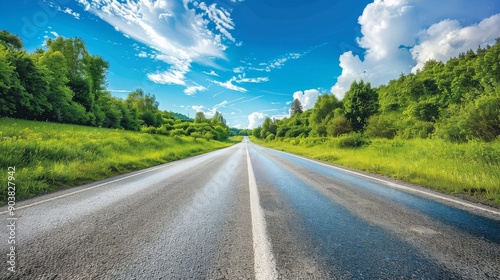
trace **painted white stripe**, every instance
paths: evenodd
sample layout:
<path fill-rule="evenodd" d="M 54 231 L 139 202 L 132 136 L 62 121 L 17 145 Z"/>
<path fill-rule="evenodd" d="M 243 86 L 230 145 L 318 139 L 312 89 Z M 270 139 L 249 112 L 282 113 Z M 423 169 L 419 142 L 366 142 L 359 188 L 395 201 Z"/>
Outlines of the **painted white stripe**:
<path fill-rule="evenodd" d="M 259 280 L 270 279 L 278 279 L 275 262 L 271 249 L 269 239 L 267 238 L 266 227 L 263 211 L 260 205 L 256 181 L 248 149 L 248 143 L 246 148 L 247 156 L 247 161 L 249 181 L 250 200 L 252 223 L 253 246 L 254 254 L 254 261 L 255 279 Z"/>
<path fill-rule="evenodd" d="M 62 198 L 76 194 L 91 190 L 105 185 L 110 184 L 124 180 L 133 177 L 140 175 L 160 169 L 166 167 L 166 165 L 164 165 L 157 167 L 153 168 L 124 177 L 107 182 L 103 183 L 76 191 L 57 196 L 46 199 L 29 204 L 17 207 L 15 207 L 15 210 L 18 210 L 31 207 L 34 206 L 44 203 Z M 0 212 L 0 215 L 3 214 L 11 212 L 9 211 L 2 211 L 4 212 Z"/>
<path fill-rule="evenodd" d="M 363 177 L 373 181 L 377 181 L 386 185 L 393 188 L 399 189 L 406 192 L 414 193 L 429 197 L 436 198 L 434 199 L 442 200 L 476 210 L 483 211 L 492 214 L 500 216 L 500 211 L 484 207 L 456 199 L 448 197 L 428 191 L 420 190 L 395 183 L 369 175 L 339 167 L 324 163 L 300 156 L 272 149 L 275 151 L 285 154 L 308 161 L 324 166 L 328 168 L 352 174 L 359 177 Z"/>
<path fill-rule="evenodd" d="M 34 206 L 62 198 L 76 194 L 84 192 L 97 188 L 110 184 L 121 181 L 140 175 L 151 172 L 168 167 L 179 164 L 179 161 L 175 161 L 173 162 L 167 163 L 156 167 L 152 167 L 148 169 L 143 170 L 127 176 L 93 186 L 64 194 L 39 201 L 29 204 L 21 206 L 15 207 L 15 210 L 18 210 Z M 229 148 L 225 149 L 217 150 L 209 153 L 200 155 L 185 159 L 185 160 L 189 160 L 198 159 L 207 155 L 211 154 L 213 155 Z M 7 211 L 0 212 L 0 215 L 5 214 L 11 212 L 7 210 Z"/>

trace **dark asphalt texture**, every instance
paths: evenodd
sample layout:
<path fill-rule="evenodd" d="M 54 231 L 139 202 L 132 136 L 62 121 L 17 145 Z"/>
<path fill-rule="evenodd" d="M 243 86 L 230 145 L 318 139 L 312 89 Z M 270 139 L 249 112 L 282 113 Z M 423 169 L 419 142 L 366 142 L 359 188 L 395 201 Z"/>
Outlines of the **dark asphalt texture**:
<path fill-rule="evenodd" d="M 214 152 L 20 202 L 16 203 L 16 273 L 7 272 L 7 255 L 9 251 L 6 206 L 0 208 L 0 218 L 5 224 L 0 234 L 0 246 L 3 262 L 0 279 L 255 279 L 254 266 L 259 257 L 254 252 L 247 158 L 247 149 L 252 164 L 271 251 L 275 261 L 273 265 L 280 279 L 500 279 L 500 211 L 454 198 L 444 200 L 411 191 L 428 192 L 422 188 L 375 176 L 371 179 L 335 167 L 254 145 L 245 139 L 242 143 Z M 402 185 L 410 191 L 404 191 L 391 187 L 390 183 Z M 464 202 L 474 207 L 464 207 Z"/>

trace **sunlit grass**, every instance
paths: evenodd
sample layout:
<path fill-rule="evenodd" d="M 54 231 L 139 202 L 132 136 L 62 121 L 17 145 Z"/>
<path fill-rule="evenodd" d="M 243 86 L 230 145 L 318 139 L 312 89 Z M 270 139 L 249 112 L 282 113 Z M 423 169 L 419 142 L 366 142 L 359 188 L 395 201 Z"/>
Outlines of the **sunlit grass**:
<path fill-rule="evenodd" d="M 371 140 L 371 144 L 358 148 L 338 148 L 338 139 L 290 139 L 266 142 L 251 138 L 254 142 L 273 148 L 290 152 L 308 157 L 373 173 L 388 176 L 431 188 L 449 194 L 469 196 L 473 199 L 490 204 L 500 205 L 500 140 L 489 143 L 479 142 L 472 142 L 459 144 L 433 139 L 394 140 L 378 139 Z"/>
<path fill-rule="evenodd" d="M 116 175 L 184 158 L 229 146 L 232 144 L 189 137 L 170 137 L 136 132 L 81 126 L 0 118 L 0 183 L 0 204 L 5 203 L 7 194 L 8 166 L 15 166 L 16 199 L 22 199 L 54 191 L 65 187 L 78 185 Z"/>

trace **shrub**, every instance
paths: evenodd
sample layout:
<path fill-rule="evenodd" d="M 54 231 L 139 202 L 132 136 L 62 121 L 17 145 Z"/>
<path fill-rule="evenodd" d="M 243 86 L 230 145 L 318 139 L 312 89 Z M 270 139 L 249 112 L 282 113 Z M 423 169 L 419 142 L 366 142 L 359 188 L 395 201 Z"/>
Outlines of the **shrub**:
<path fill-rule="evenodd" d="M 329 136 L 332 136 L 337 137 L 341 135 L 346 134 L 352 131 L 352 129 L 350 121 L 343 115 L 339 115 L 331 119 L 327 124 L 326 131 Z"/>
<path fill-rule="evenodd" d="M 338 146 L 340 148 L 357 148 L 365 145 L 369 145 L 371 143 L 360 133 L 354 133 L 343 137 L 339 139 Z"/>
<path fill-rule="evenodd" d="M 435 130 L 434 123 L 430 122 L 420 121 L 417 121 L 413 122 L 409 122 L 403 126 L 407 126 L 402 130 L 400 130 L 397 134 L 403 139 L 408 139 L 419 138 L 424 139 L 428 138 L 433 134 Z"/>
<path fill-rule="evenodd" d="M 175 136 L 185 135 L 185 133 L 184 129 L 178 128 L 179 129 L 175 129 L 170 132 L 170 135 Z"/>
<path fill-rule="evenodd" d="M 383 138 L 392 139 L 396 136 L 397 130 L 396 119 L 388 115 L 374 115 L 368 119 L 368 123 L 365 131 L 365 135 L 372 137 L 376 137 Z"/>
<path fill-rule="evenodd" d="M 275 140 L 275 135 L 271 133 L 269 133 L 266 138 L 266 140 L 265 138 L 266 142 L 267 142 Z"/>

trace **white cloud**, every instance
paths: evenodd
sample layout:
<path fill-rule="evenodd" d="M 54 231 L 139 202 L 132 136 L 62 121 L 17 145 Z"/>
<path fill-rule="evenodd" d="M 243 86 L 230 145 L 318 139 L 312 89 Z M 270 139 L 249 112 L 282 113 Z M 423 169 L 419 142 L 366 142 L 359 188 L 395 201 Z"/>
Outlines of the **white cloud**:
<path fill-rule="evenodd" d="M 168 71 L 153 73 L 147 74 L 147 77 L 152 81 L 159 84 L 171 84 L 182 85 L 186 85 L 184 76 L 186 72 L 182 70 L 170 69 L 172 70 Z"/>
<path fill-rule="evenodd" d="M 192 109 L 196 111 L 197 112 L 203 112 L 206 118 L 207 117 L 212 117 L 215 113 L 216 112 L 212 112 L 212 110 L 205 107 L 206 106 L 200 105 L 198 106 L 192 106 Z"/>
<path fill-rule="evenodd" d="M 209 71 L 211 72 L 202 72 L 204 73 L 211 76 L 218 77 L 220 76 L 213 70 Z"/>
<path fill-rule="evenodd" d="M 413 59 L 418 63 L 413 69 L 413 71 L 423 68 L 425 62 L 431 59 L 444 62 L 451 57 L 457 56 L 462 52 L 471 49 L 475 50 L 479 45 L 483 47 L 494 42 L 496 38 L 500 37 L 500 13 L 485 19 L 478 24 L 466 27 L 462 27 L 457 20 L 445 20 L 433 25 L 428 29 L 422 32 L 419 37 L 420 43 L 414 47 L 411 51 Z"/>
<path fill-rule="evenodd" d="M 233 69 L 233 72 L 238 74 L 239 73 L 243 73 L 244 71 L 244 67 L 237 67 Z"/>
<path fill-rule="evenodd" d="M 220 103 L 216 104 L 214 107 L 210 108 L 208 108 L 202 105 L 192 106 L 191 108 L 197 112 L 202 112 L 204 113 L 206 117 L 210 117 L 214 116 L 217 111 L 219 111 L 220 108 L 223 108 L 227 106 L 227 105 L 240 100 L 244 98 L 239 98 L 231 101 L 229 101 L 225 100 Z"/>
<path fill-rule="evenodd" d="M 293 95 L 293 99 L 298 99 L 301 103 L 304 111 L 313 108 L 315 104 L 320 93 L 318 90 L 314 89 L 310 89 L 308 90 L 303 91 L 305 92 L 299 91 L 295 92 Z"/>
<path fill-rule="evenodd" d="M 64 9 L 59 6 L 57 6 L 58 11 L 62 11 L 64 13 L 68 14 L 72 16 L 76 19 L 79 20 L 80 18 L 80 14 L 76 12 L 74 12 L 71 8 L 67 7 Z"/>
<path fill-rule="evenodd" d="M 235 81 L 234 76 L 233 78 L 225 82 L 213 81 L 212 82 L 220 86 L 230 90 L 241 92 L 247 92 L 247 89 L 235 85 L 231 82 Z"/>
<path fill-rule="evenodd" d="M 485 9 L 477 9 L 473 1 L 459 0 L 442 0 L 437 2 L 433 0 L 377 0 L 366 6 L 358 21 L 361 26 L 362 37 L 357 39 L 358 45 L 365 50 L 364 57 L 349 51 L 342 54 L 339 59 L 342 72 L 335 85 L 330 90 L 341 100 L 353 81 L 362 79 L 377 86 L 397 77 L 402 73 L 408 74 L 415 66 L 420 67 L 429 59 L 445 60 L 471 48 L 475 49 L 478 45 L 491 44 L 495 43 L 495 38 L 500 36 L 500 25 L 496 16 L 483 20 L 485 16 Z M 464 22 L 468 22 L 469 26 L 461 27 L 459 22 L 453 19 L 458 19 Z"/>
<path fill-rule="evenodd" d="M 205 12 L 210 20 L 215 24 L 215 28 L 228 39 L 233 42 L 237 41 L 233 37 L 228 30 L 234 30 L 234 24 L 230 16 L 230 14 L 226 9 L 222 8 L 217 8 L 217 4 L 213 4 L 209 6 L 206 5 L 204 1 L 199 4 L 199 8 Z"/>
<path fill-rule="evenodd" d="M 252 66 L 252 63 L 245 61 L 239 61 L 247 66 L 240 66 L 233 69 L 233 72 L 237 74 L 243 73 L 247 70 L 257 71 L 262 72 L 270 72 L 276 69 L 279 69 L 285 66 L 286 63 L 291 60 L 295 60 L 299 59 L 305 55 L 309 53 L 316 48 L 322 46 L 321 44 L 301 53 L 292 52 L 267 62 L 258 63 L 258 67 Z"/>
<path fill-rule="evenodd" d="M 129 93 L 133 91 L 131 90 L 127 90 L 113 89 L 109 89 L 107 90 L 111 92 L 124 93 Z"/>
<path fill-rule="evenodd" d="M 227 89 L 235 91 L 243 92 L 247 92 L 247 89 L 244 88 L 233 84 L 233 82 L 238 83 L 259 83 L 268 82 L 270 78 L 266 77 L 247 78 L 245 74 L 241 74 L 237 77 L 233 76 L 231 79 L 225 82 L 221 82 L 213 80 L 212 82 Z"/>
<path fill-rule="evenodd" d="M 140 57 L 144 58 L 148 57 L 148 53 L 144 51 L 142 51 L 138 53 L 137 56 Z"/>
<path fill-rule="evenodd" d="M 225 58 L 226 40 L 234 43 L 235 39 L 230 32 L 234 29 L 234 24 L 231 18 L 230 12 L 213 4 L 208 6 L 202 2 L 201 4 L 193 0 L 171 1 L 160 0 L 156 1 L 142 0 L 130 0 L 125 2 L 117 0 L 103 0 L 97 1 L 77 0 L 86 9 L 110 24 L 125 35 L 149 46 L 161 53 L 157 58 L 169 64 L 168 70 L 147 74 L 148 78 L 155 83 L 166 84 L 186 85 L 186 76 L 193 62 L 204 63 L 215 58 Z"/>
<path fill-rule="evenodd" d="M 192 95 L 199 91 L 206 91 L 207 89 L 206 87 L 197 85 L 198 86 L 190 86 L 185 89 L 184 92 L 187 95 Z"/>
<path fill-rule="evenodd" d="M 249 123 L 248 127 L 249 129 L 253 129 L 258 127 L 262 125 L 264 121 L 267 116 L 266 114 L 259 112 L 252 112 L 248 117 Z"/>
<path fill-rule="evenodd" d="M 268 82 L 270 78 L 266 77 L 248 78 L 244 78 L 244 77 L 235 81 L 238 83 L 257 83 Z"/>

